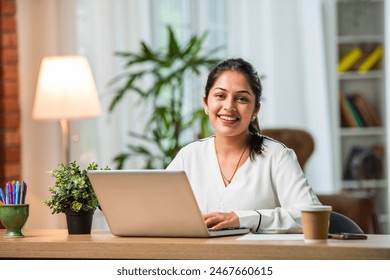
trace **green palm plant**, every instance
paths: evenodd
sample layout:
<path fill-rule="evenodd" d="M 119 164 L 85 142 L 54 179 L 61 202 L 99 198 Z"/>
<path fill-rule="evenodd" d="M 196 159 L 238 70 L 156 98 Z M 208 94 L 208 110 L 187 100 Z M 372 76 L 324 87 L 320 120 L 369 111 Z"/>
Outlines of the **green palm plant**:
<path fill-rule="evenodd" d="M 114 159 L 118 169 L 122 169 L 126 161 L 131 157 L 137 155 L 143 156 L 146 160 L 145 168 L 165 168 L 183 145 L 183 134 L 190 129 L 196 127 L 197 137 L 204 137 L 210 134 L 207 118 L 202 109 L 196 109 L 186 114 L 183 109 L 184 87 L 185 78 L 189 75 L 199 76 L 202 70 L 208 70 L 220 60 L 213 57 L 222 47 L 218 47 L 206 53 L 203 47 L 207 32 L 199 36 L 193 36 L 183 45 L 179 44 L 172 28 L 167 26 L 168 39 L 166 45 L 160 50 L 154 50 L 144 42 L 141 42 L 141 48 L 138 53 L 126 52 L 119 52 L 115 54 L 126 60 L 125 72 L 114 79 L 111 84 L 116 84 L 120 82 L 122 86 L 118 89 L 108 109 L 111 113 L 127 93 L 136 94 L 140 97 L 140 101 L 152 104 L 153 109 L 143 133 L 129 132 L 129 136 L 136 138 L 145 144 L 128 144 L 128 151 L 118 154 Z M 151 81 L 149 87 L 145 85 L 145 81 Z"/>

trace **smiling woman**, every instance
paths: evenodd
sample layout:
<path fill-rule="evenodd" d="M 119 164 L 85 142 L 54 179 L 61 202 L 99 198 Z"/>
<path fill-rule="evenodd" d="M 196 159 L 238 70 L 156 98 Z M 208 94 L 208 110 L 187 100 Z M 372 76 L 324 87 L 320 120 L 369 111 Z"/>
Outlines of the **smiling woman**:
<path fill-rule="evenodd" d="M 221 75 L 214 84 L 214 88 L 211 90 L 211 94 L 207 93 L 203 100 L 205 110 L 209 116 L 212 126 L 217 130 L 221 129 L 226 131 L 229 135 L 229 130 L 232 130 L 232 133 L 240 133 L 246 130 L 249 123 L 256 118 L 256 116 L 260 108 L 258 103 L 256 103 L 256 97 L 250 88 L 244 76 L 240 73 L 236 71 L 227 71 Z M 241 130 L 236 131 L 239 125 Z"/>
<path fill-rule="evenodd" d="M 248 124 L 252 128 L 252 132 L 256 131 L 259 132 L 257 122 L 254 122 L 260 109 L 260 103 L 262 88 L 258 73 L 252 66 L 241 59 L 227 59 L 225 63 L 221 63 L 210 72 L 205 89 L 205 95 L 202 102 L 207 113 L 211 108 L 217 117 L 226 121 L 233 121 L 233 123 Z M 213 124 L 214 115 L 210 115 L 210 120 Z"/>
<path fill-rule="evenodd" d="M 214 130 L 214 136 L 196 141 L 182 148 L 178 154 L 168 167 L 167 170 L 182 170 L 186 172 L 201 210 L 204 214 L 204 218 L 206 225 L 214 230 L 227 228 L 242 227 L 250 228 L 252 232 L 302 232 L 300 206 L 311 204 L 321 204 L 308 184 L 294 152 L 281 143 L 261 135 L 257 118 L 260 108 L 262 88 L 258 73 L 251 64 L 242 59 L 227 59 L 220 63 L 210 72 L 206 85 L 203 100 L 204 109 Z"/>

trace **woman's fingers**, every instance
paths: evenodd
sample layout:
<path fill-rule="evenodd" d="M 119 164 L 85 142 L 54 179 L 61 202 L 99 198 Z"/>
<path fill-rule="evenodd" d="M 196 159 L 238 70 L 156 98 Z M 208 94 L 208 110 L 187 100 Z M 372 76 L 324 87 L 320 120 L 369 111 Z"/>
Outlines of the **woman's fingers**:
<path fill-rule="evenodd" d="M 232 228 L 239 227 L 239 220 L 237 215 L 233 212 L 228 213 L 224 212 L 213 212 L 207 214 L 203 216 L 206 224 L 208 228 L 215 230 L 223 229 L 228 228 Z"/>

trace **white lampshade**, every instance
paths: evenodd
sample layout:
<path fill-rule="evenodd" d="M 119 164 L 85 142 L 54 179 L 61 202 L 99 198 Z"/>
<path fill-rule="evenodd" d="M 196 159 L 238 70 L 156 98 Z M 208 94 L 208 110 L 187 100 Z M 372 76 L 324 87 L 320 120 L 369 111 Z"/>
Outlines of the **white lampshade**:
<path fill-rule="evenodd" d="M 95 117 L 99 115 L 101 111 L 98 95 L 90 67 L 86 58 L 81 56 L 54 56 L 52 57 L 45 57 L 42 61 L 37 86 L 33 111 L 33 119 L 41 120 L 74 119 Z"/>

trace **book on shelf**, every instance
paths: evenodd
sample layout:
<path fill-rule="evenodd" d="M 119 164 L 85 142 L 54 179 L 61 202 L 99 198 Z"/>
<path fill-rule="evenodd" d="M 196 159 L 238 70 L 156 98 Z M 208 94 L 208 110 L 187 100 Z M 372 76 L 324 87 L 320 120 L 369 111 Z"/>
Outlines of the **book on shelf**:
<path fill-rule="evenodd" d="M 363 74 L 370 70 L 372 70 L 375 66 L 381 59 L 383 55 L 383 46 L 377 44 L 371 45 L 353 47 L 347 52 L 342 56 L 338 64 L 338 72 L 341 74 L 348 71 L 357 71 L 361 74 Z"/>
<path fill-rule="evenodd" d="M 383 47 L 379 45 L 375 47 L 375 48 L 362 63 L 358 66 L 358 70 L 360 74 L 363 74 L 372 69 L 380 60 L 383 55 Z"/>
<path fill-rule="evenodd" d="M 363 122 L 357 112 L 351 101 L 342 91 L 340 91 L 339 96 L 340 103 L 341 117 L 341 123 L 342 127 L 362 127 L 364 126 Z"/>
<path fill-rule="evenodd" d="M 343 127 L 377 127 L 382 126 L 381 118 L 379 114 L 371 105 L 367 100 L 362 93 L 355 92 L 347 95 L 340 91 L 339 96 L 340 105 L 341 125 Z"/>
<path fill-rule="evenodd" d="M 344 127 L 356 127 L 357 125 L 354 119 L 347 103 L 346 97 L 345 97 L 344 93 L 340 91 L 339 96 L 340 110 L 341 122 L 341 126 Z"/>
<path fill-rule="evenodd" d="M 349 70 L 351 66 L 353 66 L 359 59 L 362 56 L 363 52 L 361 48 L 359 47 L 355 47 L 351 49 L 346 53 L 346 54 L 342 56 L 338 64 L 338 72 L 340 73 L 344 73 L 344 72 Z"/>
<path fill-rule="evenodd" d="M 377 127 L 382 125 L 381 119 L 377 111 L 372 107 L 362 93 L 353 93 L 348 96 L 348 98 L 351 102 L 351 104 L 356 110 L 362 121 L 364 127 Z"/>
<path fill-rule="evenodd" d="M 363 127 L 365 126 L 362 119 L 360 114 L 359 114 L 358 110 L 351 100 L 350 96 L 346 96 L 346 100 L 348 107 L 349 107 L 353 117 L 354 118 L 357 125 L 357 127 Z"/>
<path fill-rule="evenodd" d="M 370 45 L 361 48 L 362 52 L 360 56 L 355 62 L 348 70 L 349 71 L 357 71 L 359 70 L 359 66 L 366 60 L 375 49 L 376 45 Z"/>

